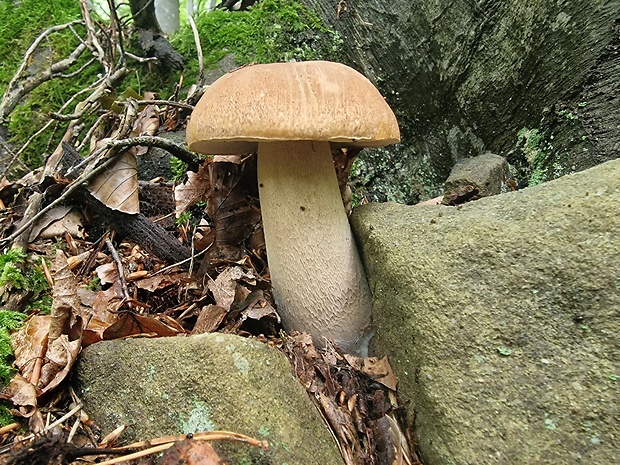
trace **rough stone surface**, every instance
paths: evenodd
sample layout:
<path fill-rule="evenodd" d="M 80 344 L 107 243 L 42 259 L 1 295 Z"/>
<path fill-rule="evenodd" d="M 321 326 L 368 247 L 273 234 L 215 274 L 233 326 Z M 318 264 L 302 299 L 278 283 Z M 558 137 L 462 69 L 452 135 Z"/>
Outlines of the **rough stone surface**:
<path fill-rule="evenodd" d="M 163 435 L 215 430 L 226 430 L 239 432 L 270 442 L 270 453 L 260 453 L 258 449 L 237 443 L 228 443 L 222 447 L 233 463 L 262 464 L 308 464 L 343 465 L 335 443 L 316 409 L 291 372 L 289 363 L 283 354 L 265 344 L 233 335 L 204 334 L 198 336 L 151 339 L 132 339 L 102 342 L 86 348 L 79 358 L 75 380 L 77 391 L 89 415 L 108 433 L 120 424 L 132 424 L 122 438 L 145 440 Z"/>
<path fill-rule="evenodd" d="M 477 191 L 477 197 L 484 197 L 501 193 L 503 183 L 507 176 L 508 172 L 508 165 L 505 159 L 501 156 L 490 153 L 486 153 L 475 157 L 462 159 L 456 163 L 445 183 L 445 195 L 454 194 L 460 189 L 469 186 L 473 186 Z"/>
<path fill-rule="evenodd" d="M 410 413 L 415 412 L 415 432 L 425 465 L 472 464 L 616 464 L 620 455 L 620 289 L 620 160 L 612 161 L 583 172 L 520 191 L 484 198 L 459 207 L 370 204 L 355 210 L 352 222 L 360 243 L 373 294 L 376 352 L 388 355 L 399 379 L 401 396 L 410 402 Z"/>
<path fill-rule="evenodd" d="M 545 146 L 536 164 L 544 164 L 546 179 L 589 167 L 617 156 L 620 133 L 616 130 L 620 122 L 618 80 L 620 72 L 620 0 L 614 0 L 507 0 L 389 0 L 346 0 L 300 0 L 320 15 L 327 25 L 341 35 L 346 63 L 361 71 L 380 89 L 399 119 L 403 142 L 386 150 L 362 152 L 362 180 L 368 191 L 382 191 L 390 198 L 415 203 L 419 197 L 428 198 L 439 194 L 452 166 L 459 158 L 476 155 L 488 150 L 506 157 L 512 165 L 523 157 L 515 149 L 522 128 L 538 128 L 547 135 Z M 557 122 L 551 121 L 555 116 L 571 124 L 556 129 Z"/>

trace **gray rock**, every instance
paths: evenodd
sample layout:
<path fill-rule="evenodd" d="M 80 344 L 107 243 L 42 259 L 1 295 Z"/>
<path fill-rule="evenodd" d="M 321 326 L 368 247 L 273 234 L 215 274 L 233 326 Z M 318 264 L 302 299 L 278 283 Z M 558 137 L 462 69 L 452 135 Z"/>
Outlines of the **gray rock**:
<path fill-rule="evenodd" d="M 343 463 L 335 443 L 316 409 L 291 371 L 289 363 L 283 354 L 265 344 L 233 335 L 204 334 L 199 336 L 150 339 L 131 339 L 102 342 L 88 347 L 80 356 L 75 377 L 76 387 L 88 413 L 107 433 L 121 424 L 132 424 L 122 438 L 146 440 L 164 435 L 226 429 L 269 441 L 270 450 L 266 455 L 253 447 L 231 442 L 222 447 L 233 463 L 280 464 L 305 464 L 318 463 L 327 465 Z"/>
<path fill-rule="evenodd" d="M 618 90 L 620 33 L 614 25 L 620 13 L 620 1 L 492 0 L 477 2 L 466 0 L 413 1 L 409 0 L 369 1 L 299 0 L 316 12 L 326 24 L 343 38 L 342 62 L 353 66 L 368 77 L 381 91 L 396 114 L 401 128 L 402 142 L 381 152 L 365 151 L 361 154 L 363 178 L 358 180 L 368 192 L 379 191 L 394 199 L 411 203 L 437 196 L 454 163 L 461 157 L 476 155 L 486 150 L 505 156 L 512 165 L 524 163 L 525 179 L 534 170 L 543 181 L 586 168 L 617 157 L 620 144 L 620 94 Z M 525 165 L 524 155 L 519 148 L 519 133 L 524 129 L 537 129 L 540 136 L 536 150 L 539 154 L 534 166 Z"/>
<path fill-rule="evenodd" d="M 410 401 L 410 413 L 415 413 L 415 433 L 425 465 L 470 464 L 616 464 L 620 455 L 620 288 L 620 159 L 536 187 L 482 199 L 459 207 L 370 204 L 357 209 L 352 216 L 373 292 L 376 330 L 376 352 L 388 355 L 398 377 L 401 397 Z"/>
<path fill-rule="evenodd" d="M 485 196 L 496 195 L 502 192 L 502 186 L 508 174 L 508 163 L 503 157 L 488 152 L 475 157 L 462 159 L 456 163 L 445 183 L 445 196 L 457 195 L 459 190 L 471 186 L 477 191 L 476 198 L 487 197 Z"/>

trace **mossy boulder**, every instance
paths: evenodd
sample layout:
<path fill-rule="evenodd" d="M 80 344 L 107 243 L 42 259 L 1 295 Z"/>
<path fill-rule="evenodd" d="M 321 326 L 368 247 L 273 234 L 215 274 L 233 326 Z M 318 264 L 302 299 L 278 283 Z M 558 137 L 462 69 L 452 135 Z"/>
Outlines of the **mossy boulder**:
<path fill-rule="evenodd" d="M 488 197 L 458 207 L 370 204 L 355 210 L 351 221 L 360 243 L 373 294 L 376 352 L 389 356 L 399 380 L 399 391 L 415 418 L 415 433 L 425 465 L 530 463 L 556 465 L 583 463 L 615 465 L 620 455 L 620 340 L 620 291 L 618 286 L 620 275 L 620 159 L 585 171 L 517 192 Z"/>
<path fill-rule="evenodd" d="M 132 339 L 101 342 L 84 349 L 77 364 L 75 382 L 86 411 L 107 433 L 121 424 L 132 425 L 123 436 L 124 440 L 146 440 L 164 435 L 219 430 L 239 432 L 269 442 L 269 453 L 238 443 L 217 444 L 234 463 L 275 464 L 311 464 L 339 465 L 343 463 L 333 438 L 304 390 L 292 374 L 290 364 L 283 354 L 263 343 L 233 335 L 205 334 L 196 336 L 152 339 Z"/>

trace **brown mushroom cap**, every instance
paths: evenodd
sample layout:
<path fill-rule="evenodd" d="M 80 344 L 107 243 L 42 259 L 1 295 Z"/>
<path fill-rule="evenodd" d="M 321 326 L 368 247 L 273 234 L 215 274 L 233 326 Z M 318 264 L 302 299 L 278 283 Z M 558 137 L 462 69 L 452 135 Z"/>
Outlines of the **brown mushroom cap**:
<path fill-rule="evenodd" d="M 339 63 L 320 61 L 280 63 L 247 66 L 226 74 L 209 87 L 195 108 L 188 123 L 186 140 L 191 150 L 206 154 L 232 154 L 255 152 L 258 142 L 303 140 L 326 141 L 338 147 L 377 147 L 391 144 L 400 141 L 397 119 L 379 92 L 369 80 L 354 69 Z"/>

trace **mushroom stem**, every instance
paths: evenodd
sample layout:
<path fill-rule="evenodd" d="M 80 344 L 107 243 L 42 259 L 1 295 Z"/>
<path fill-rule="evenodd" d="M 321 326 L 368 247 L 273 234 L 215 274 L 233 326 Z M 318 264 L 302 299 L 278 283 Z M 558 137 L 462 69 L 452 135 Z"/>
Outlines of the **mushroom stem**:
<path fill-rule="evenodd" d="M 274 297 L 285 328 L 310 333 L 317 344 L 323 344 L 323 337 L 331 338 L 342 350 L 364 355 L 370 338 L 371 300 L 368 284 L 343 205 L 328 142 L 304 141 L 285 142 L 259 142 L 258 147 L 258 182 L 264 231 Z"/>

